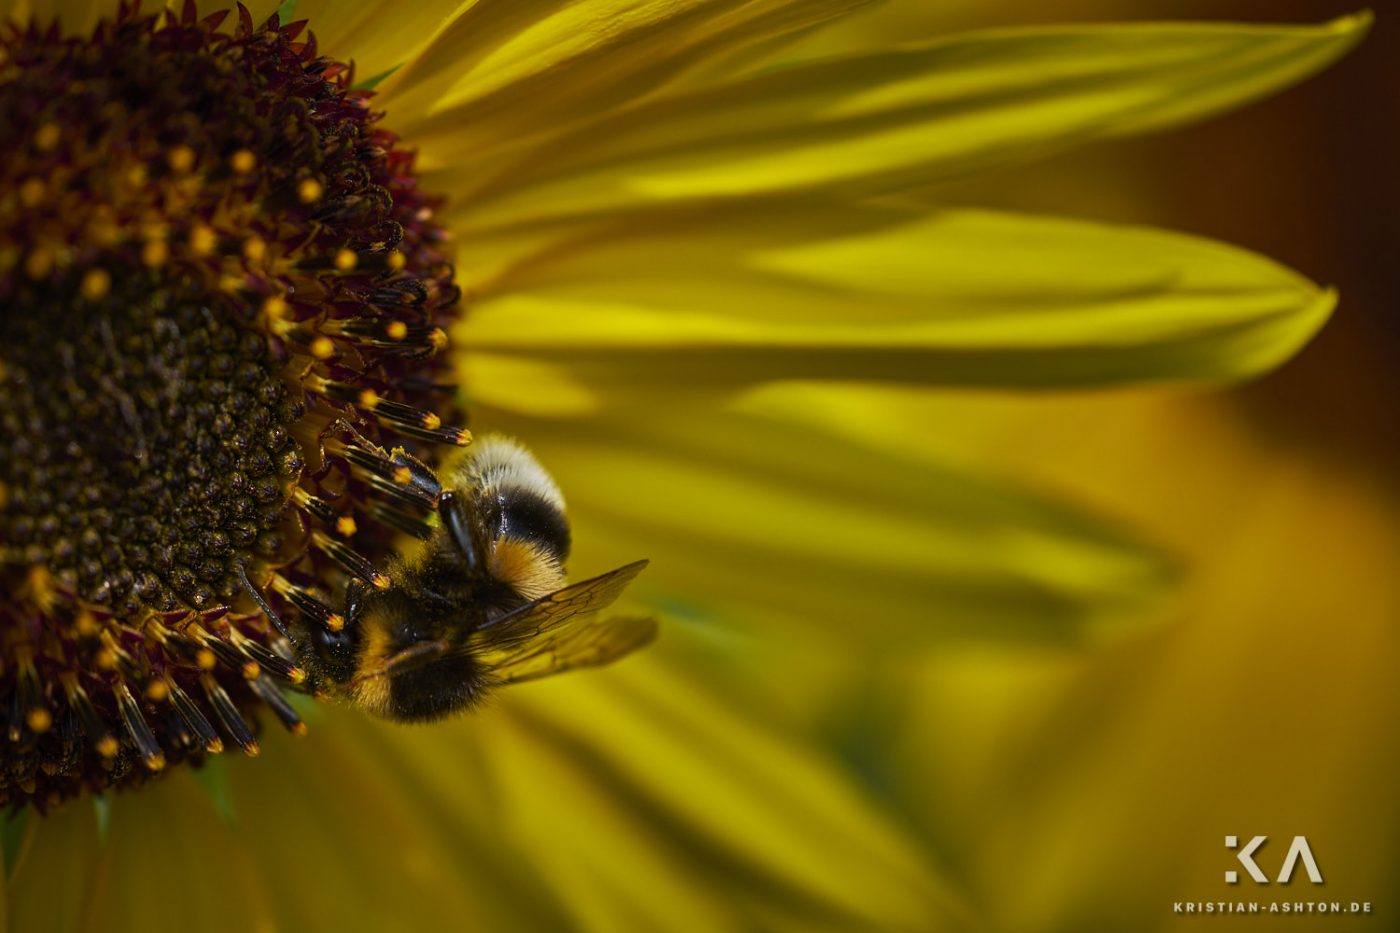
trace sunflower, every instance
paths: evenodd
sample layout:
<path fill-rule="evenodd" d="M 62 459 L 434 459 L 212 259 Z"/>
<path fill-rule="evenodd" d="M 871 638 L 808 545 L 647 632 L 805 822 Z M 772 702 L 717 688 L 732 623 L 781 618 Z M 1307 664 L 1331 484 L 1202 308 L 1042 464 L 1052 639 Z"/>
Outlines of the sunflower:
<path fill-rule="evenodd" d="M 1342 55 L 1365 31 L 1361 16 L 1317 27 L 1157 26 L 998 30 L 888 48 L 813 52 L 803 43 L 861 5 L 841 0 L 315 3 L 142 11 L 136 3 L 60 3 L 50 10 L 5 0 L 0 38 L 0 279 L 4 456 L 0 462 L 5 800 L 20 808 L 6 840 L 15 927 L 418 928 L 430 917 L 469 917 L 482 927 L 895 927 L 966 926 L 969 915 L 935 866 L 840 764 L 799 740 L 779 677 L 938 635 L 1079 640 L 1138 616 L 1171 584 L 1172 565 L 1127 530 L 984 478 L 877 454 L 806 393 L 813 381 L 1031 388 L 1241 379 L 1284 361 L 1327 319 L 1335 296 L 1261 257 L 1184 235 L 955 207 L 938 200 L 942 183 L 1026 158 L 1202 118 L 1288 84 Z M 472 719 L 410 733 L 299 699 L 325 680 L 285 646 L 282 617 L 332 643 L 346 631 L 346 588 L 390 586 L 385 562 L 437 527 L 430 478 L 469 437 L 465 417 L 522 438 L 553 468 L 569 499 L 581 566 L 602 571 L 646 552 L 656 563 L 637 594 L 670 621 L 670 645 L 604 675 L 530 688 Z M 259 726 L 268 717 L 312 737 L 293 742 Z"/>

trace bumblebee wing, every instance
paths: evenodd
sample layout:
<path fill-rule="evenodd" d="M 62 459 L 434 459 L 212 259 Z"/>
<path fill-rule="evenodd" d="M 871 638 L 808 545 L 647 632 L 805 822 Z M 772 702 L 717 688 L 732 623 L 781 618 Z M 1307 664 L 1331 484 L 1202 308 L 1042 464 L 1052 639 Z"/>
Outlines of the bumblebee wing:
<path fill-rule="evenodd" d="M 471 636 L 473 647 L 485 651 L 496 650 L 510 652 L 550 631 L 602 610 L 612 603 L 649 562 L 642 560 L 624 566 L 602 575 L 564 587 L 482 625 Z"/>
<path fill-rule="evenodd" d="M 647 617 L 612 617 L 600 620 L 584 616 L 528 642 L 512 654 L 490 662 L 494 679 L 503 684 L 525 682 L 569 670 L 608 664 L 646 645 L 656 637 L 657 620 Z"/>
<path fill-rule="evenodd" d="M 479 628 L 471 637 L 472 651 L 504 682 L 514 682 L 572 668 L 607 663 L 648 642 L 654 635 L 655 621 L 643 619 L 596 620 L 595 615 L 612 603 L 648 563 L 640 561 L 551 593 Z"/>

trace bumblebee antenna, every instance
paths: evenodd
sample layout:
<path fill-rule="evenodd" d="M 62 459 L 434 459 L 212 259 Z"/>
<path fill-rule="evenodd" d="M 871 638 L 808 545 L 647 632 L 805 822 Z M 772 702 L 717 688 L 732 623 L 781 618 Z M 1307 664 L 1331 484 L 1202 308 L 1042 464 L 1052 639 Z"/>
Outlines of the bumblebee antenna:
<path fill-rule="evenodd" d="M 246 572 L 247 559 L 238 562 L 238 574 L 243 587 L 280 634 L 294 645 L 300 645 L 299 640 L 293 637 L 285 624 L 271 607 L 259 591 L 250 581 Z"/>

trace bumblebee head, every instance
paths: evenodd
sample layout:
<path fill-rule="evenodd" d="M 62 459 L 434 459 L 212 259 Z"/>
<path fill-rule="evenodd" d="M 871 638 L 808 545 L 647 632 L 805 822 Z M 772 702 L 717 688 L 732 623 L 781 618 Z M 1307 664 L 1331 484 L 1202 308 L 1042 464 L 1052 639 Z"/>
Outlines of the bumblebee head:
<path fill-rule="evenodd" d="M 446 536 L 459 553 L 468 573 L 493 582 L 521 601 L 531 601 L 562 587 L 571 538 L 562 495 L 553 478 L 523 446 L 501 435 L 488 435 L 477 439 L 454 469 L 439 500 L 439 514 Z"/>
<path fill-rule="evenodd" d="M 354 627 L 348 667 L 342 680 L 348 699 L 374 714 L 402 722 L 428 722 L 445 717 L 473 705 L 486 685 L 486 673 L 473 653 L 461 650 L 460 629 L 454 622 L 454 612 L 444 613 L 407 588 L 395 587 L 383 591 L 356 586 L 353 598 Z"/>

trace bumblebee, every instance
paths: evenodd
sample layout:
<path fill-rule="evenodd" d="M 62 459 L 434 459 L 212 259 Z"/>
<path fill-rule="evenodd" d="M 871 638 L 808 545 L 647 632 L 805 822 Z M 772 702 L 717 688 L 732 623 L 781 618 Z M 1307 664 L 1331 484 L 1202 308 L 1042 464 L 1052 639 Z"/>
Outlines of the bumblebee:
<path fill-rule="evenodd" d="M 346 625 L 337 633 L 316 624 L 294 630 L 281 621 L 256 589 L 244 581 L 251 595 L 288 640 L 299 663 L 309 671 L 316 686 L 380 716 L 402 722 L 429 722 L 471 707 L 494 687 L 613 661 L 650 642 L 657 632 L 654 619 L 629 617 L 597 619 L 597 613 L 611 604 L 648 563 L 639 561 L 566 587 L 564 567 L 572 543 L 563 498 L 553 479 L 524 447 L 500 435 L 479 437 L 439 479 L 427 466 L 396 450 L 392 462 L 406 468 L 417 491 L 436 502 L 437 524 L 416 554 L 393 559 L 386 569 L 387 586 L 378 587 L 353 579 L 347 584 L 343 613 Z"/>

